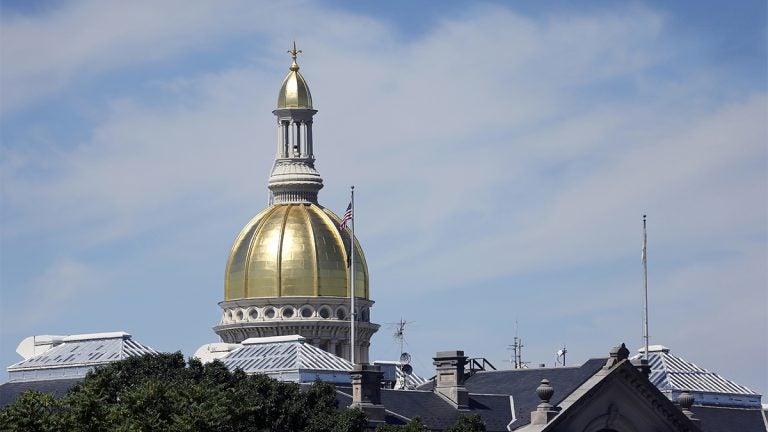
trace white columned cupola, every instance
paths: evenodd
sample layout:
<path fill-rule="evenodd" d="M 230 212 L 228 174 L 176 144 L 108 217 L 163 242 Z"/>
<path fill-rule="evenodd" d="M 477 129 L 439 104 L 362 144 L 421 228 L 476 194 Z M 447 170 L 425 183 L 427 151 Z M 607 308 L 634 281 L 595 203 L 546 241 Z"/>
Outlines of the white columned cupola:
<path fill-rule="evenodd" d="M 304 202 L 317 203 L 317 193 L 323 186 L 321 177 L 314 166 L 314 154 L 312 132 L 313 116 L 318 112 L 312 108 L 311 94 L 305 79 L 299 72 L 299 67 L 296 61 L 297 55 L 302 50 L 297 50 L 294 42 L 293 49 L 288 51 L 292 57 L 290 71 L 283 81 L 278 97 L 277 109 L 272 112 L 277 118 L 278 133 L 276 157 L 267 187 L 271 190 L 271 204 Z"/>

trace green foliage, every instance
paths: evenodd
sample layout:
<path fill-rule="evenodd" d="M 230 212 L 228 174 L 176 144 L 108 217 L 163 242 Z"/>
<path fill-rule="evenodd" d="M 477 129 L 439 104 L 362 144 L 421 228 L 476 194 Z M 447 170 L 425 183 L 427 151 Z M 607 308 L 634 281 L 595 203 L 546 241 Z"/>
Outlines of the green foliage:
<path fill-rule="evenodd" d="M 379 432 L 429 432 L 429 429 L 425 426 L 423 424 L 420 417 L 416 416 L 410 420 L 407 424 L 401 426 L 397 425 L 381 425 L 377 427 L 376 431 Z"/>
<path fill-rule="evenodd" d="M 469 416 L 461 415 L 455 423 L 449 427 L 445 429 L 445 432 L 485 432 L 486 428 L 479 414 L 474 414 Z"/>
<path fill-rule="evenodd" d="M 58 403 L 50 394 L 41 393 L 36 391 L 28 391 L 19 396 L 15 403 L 0 411 L 0 430 L 28 431 L 32 432 L 55 431 L 61 430 L 57 421 Z"/>
<path fill-rule="evenodd" d="M 181 353 L 133 357 L 96 369 L 60 399 L 56 400 L 50 395 L 34 392 L 28 392 L 20 396 L 15 403 L 0 411 L 0 430 L 21 431 L 52 431 L 56 430 L 93 431 L 220 431 L 224 432 L 261 431 L 357 432 L 363 430 L 367 421 L 365 415 L 358 410 L 336 410 L 335 388 L 328 383 L 316 382 L 302 390 L 298 384 L 280 382 L 261 375 L 247 375 L 241 371 L 230 372 L 221 362 L 216 361 L 204 365 L 195 358 L 186 363 Z"/>
<path fill-rule="evenodd" d="M 454 424 L 445 429 L 445 432 L 485 432 L 486 428 L 479 414 L 475 414 L 467 416 L 462 414 Z M 429 430 L 422 422 L 419 417 L 415 417 L 406 424 L 401 426 L 397 425 L 381 425 L 377 427 L 376 432 L 428 432 Z"/>

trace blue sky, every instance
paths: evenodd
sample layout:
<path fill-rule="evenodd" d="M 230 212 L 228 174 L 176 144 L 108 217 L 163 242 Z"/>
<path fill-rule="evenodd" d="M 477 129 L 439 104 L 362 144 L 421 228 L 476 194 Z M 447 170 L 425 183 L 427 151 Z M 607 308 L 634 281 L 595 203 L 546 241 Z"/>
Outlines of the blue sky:
<path fill-rule="evenodd" d="M 294 38 L 304 52 L 298 60 L 314 94 L 317 166 L 325 181 L 319 202 L 339 213 L 345 208 L 350 183 L 358 190 L 356 230 L 370 266 L 373 320 L 383 325 L 373 340 L 372 358 L 395 358 L 398 349 L 389 322 L 413 320 L 406 337 L 418 373 L 431 374 L 431 356 L 438 350 L 460 349 L 505 368 L 515 330 L 525 341 L 524 360 L 550 365 L 562 343 L 569 348 L 569 364 L 603 355 L 622 340 L 635 349 L 641 344 L 641 215 L 649 214 L 650 341 L 760 392 L 768 392 L 767 203 L 766 7 L 764 2 L 474 2 L 185 2 L 3 2 L 0 18 L 0 86 L 2 195 L 0 364 L 16 362 L 15 345 L 26 336 L 124 330 L 157 349 L 189 353 L 214 340 L 227 254 L 238 231 L 267 203 L 266 181 L 274 154 L 275 133 L 271 111 L 290 60 L 286 52 Z"/>

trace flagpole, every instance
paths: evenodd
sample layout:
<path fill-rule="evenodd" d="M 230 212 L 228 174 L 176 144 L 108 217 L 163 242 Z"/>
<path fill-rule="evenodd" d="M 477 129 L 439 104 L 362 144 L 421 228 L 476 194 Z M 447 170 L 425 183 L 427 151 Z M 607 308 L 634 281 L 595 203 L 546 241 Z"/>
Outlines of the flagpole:
<path fill-rule="evenodd" d="M 644 327 L 643 331 L 643 335 L 645 346 L 645 359 L 647 360 L 649 356 L 649 342 L 648 319 L 648 284 L 647 261 L 647 240 L 646 217 L 644 213 L 643 218 L 643 237 L 642 258 L 644 277 L 644 307 L 643 314 L 644 312 L 643 323 Z"/>
<path fill-rule="evenodd" d="M 350 256 L 350 306 L 351 310 L 350 321 L 351 321 L 350 354 L 351 363 L 355 365 L 355 323 L 356 319 L 355 304 L 355 246 L 354 242 L 355 238 L 354 233 L 355 222 L 354 205 L 354 186 L 351 186 L 351 198 L 352 216 L 351 221 Z"/>

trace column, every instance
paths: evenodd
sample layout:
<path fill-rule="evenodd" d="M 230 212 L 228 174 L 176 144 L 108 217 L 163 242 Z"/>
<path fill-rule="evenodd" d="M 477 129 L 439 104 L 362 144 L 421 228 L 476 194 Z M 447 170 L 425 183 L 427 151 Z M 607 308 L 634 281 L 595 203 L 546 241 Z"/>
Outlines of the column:
<path fill-rule="evenodd" d="M 306 124 L 306 131 L 307 149 L 307 153 L 308 157 L 312 157 L 313 155 L 313 148 L 312 127 L 312 121 L 307 121 Z"/>
<path fill-rule="evenodd" d="M 282 126 L 283 132 L 283 149 L 281 157 L 285 158 L 289 156 L 290 142 L 290 137 L 289 122 L 284 120 Z"/>
<path fill-rule="evenodd" d="M 295 155 L 301 156 L 303 151 L 302 146 L 303 137 L 302 136 L 302 126 L 300 121 L 294 121 L 295 129 L 294 154 Z"/>

